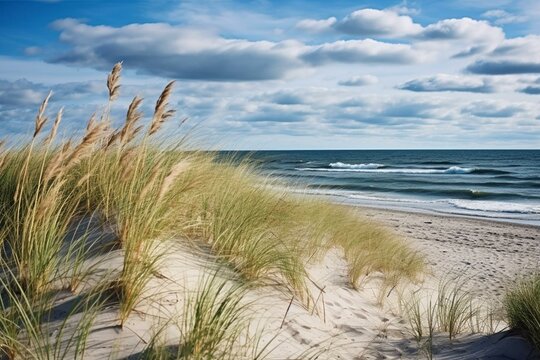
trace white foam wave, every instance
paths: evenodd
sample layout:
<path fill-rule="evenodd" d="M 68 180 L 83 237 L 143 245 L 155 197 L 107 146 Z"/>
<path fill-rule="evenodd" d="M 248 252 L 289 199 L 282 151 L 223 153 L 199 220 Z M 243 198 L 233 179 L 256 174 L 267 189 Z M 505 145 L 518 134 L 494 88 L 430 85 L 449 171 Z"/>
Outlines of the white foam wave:
<path fill-rule="evenodd" d="M 531 214 L 540 214 L 540 206 L 507 202 L 494 201 L 480 200 L 467 200 L 457 199 L 455 200 L 447 200 L 447 204 L 448 203 L 458 208 L 475 211 L 496 212 L 514 213 Z"/>
<path fill-rule="evenodd" d="M 383 168 L 385 169 L 375 168 L 297 168 L 294 170 L 303 171 L 309 171 L 332 172 L 351 172 L 374 173 L 389 173 L 412 174 L 465 174 L 473 172 L 476 169 L 470 168 L 462 168 L 457 166 L 453 166 L 447 169 L 439 169 L 417 168 L 401 168 L 391 169 Z M 371 164 L 364 164 L 367 165 L 373 165 Z"/>
<path fill-rule="evenodd" d="M 384 165 L 375 163 L 361 164 L 351 164 L 339 162 L 334 162 L 336 163 L 330 163 L 329 166 L 333 168 L 352 169 L 377 169 L 383 167 L 384 167 Z"/>

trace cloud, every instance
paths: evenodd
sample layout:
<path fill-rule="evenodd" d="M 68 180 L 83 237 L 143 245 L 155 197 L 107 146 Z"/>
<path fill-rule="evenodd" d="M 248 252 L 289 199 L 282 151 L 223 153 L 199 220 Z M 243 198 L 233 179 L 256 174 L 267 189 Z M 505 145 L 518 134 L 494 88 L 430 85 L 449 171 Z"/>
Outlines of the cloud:
<path fill-rule="evenodd" d="M 456 40 L 468 43 L 489 44 L 501 42 L 504 38 L 504 33 L 501 28 L 494 26 L 483 20 L 476 20 L 466 17 L 462 18 L 444 19 L 424 27 L 416 22 L 409 16 L 417 13 L 407 8 L 395 7 L 382 10 L 370 8 L 357 10 L 338 20 L 334 17 L 322 20 L 305 19 L 296 24 L 298 28 L 311 32 L 324 32 L 332 29 L 342 33 L 364 37 L 387 38 L 408 38 L 426 41 L 447 41 Z"/>
<path fill-rule="evenodd" d="M 540 54 L 540 35 L 529 35 L 527 36 L 507 39 L 498 46 L 493 50 L 492 55 L 498 57 L 514 57 L 533 58 L 537 58 Z"/>
<path fill-rule="evenodd" d="M 519 92 L 532 95 L 540 95 L 540 86 L 535 86 L 531 85 L 519 90 Z"/>
<path fill-rule="evenodd" d="M 417 45 L 416 47 L 436 53 L 442 53 L 454 52 L 453 58 L 463 58 L 491 51 L 505 39 L 504 31 L 499 27 L 491 25 L 488 21 L 471 19 L 467 17 L 461 18 L 444 19 L 428 25 L 424 27 L 413 20 L 409 15 L 417 14 L 407 8 L 393 7 L 384 10 L 370 8 L 357 10 L 338 20 L 334 17 L 323 20 L 304 19 L 298 23 L 296 27 L 312 33 L 320 33 L 333 31 L 339 33 L 367 38 L 400 39 L 404 38 Z"/>
<path fill-rule="evenodd" d="M 312 112 L 300 109 L 294 109 L 289 106 L 285 105 L 264 104 L 259 107 L 255 113 L 244 116 L 239 120 L 249 122 L 268 122 L 289 123 L 304 122 L 311 113 Z"/>
<path fill-rule="evenodd" d="M 470 73 L 492 75 L 522 74 L 535 73 L 540 73 L 540 36 L 536 35 L 530 35 L 528 36 L 509 39 L 504 41 L 495 48 L 484 58 L 478 60 L 467 66 L 465 70 Z"/>
<path fill-rule="evenodd" d="M 422 31 L 422 26 L 413 22 L 412 17 L 405 15 L 399 15 L 397 12 L 389 10 L 367 9 L 363 9 L 352 12 L 340 21 L 332 25 L 339 31 L 347 34 L 365 36 L 378 36 L 395 38 L 396 37 L 403 37 L 415 35 Z"/>
<path fill-rule="evenodd" d="M 314 65 L 319 65 L 333 62 L 350 63 L 375 63 L 398 64 L 409 64 L 422 62 L 426 56 L 423 52 L 418 51 L 408 44 L 397 44 L 381 42 L 371 39 L 363 40 L 343 40 L 310 47 L 312 51 L 308 51 L 301 57 L 306 61 Z"/>
<path fill-rule="evenodd" d="M 378 82 L 378 78 L 376 76 L 370 75 L 362 75 L 360 76 L 352 77 L 352 78 L 345 80 L 339 81 L 338 84 L 342 86 L 363 86 L 376 84 Z"/>
<path fill-rule="evenodd" d="M 117 28 L 108 26 L 91 26 L 74 19 L 64 19 L 54 23 L 54 27 L 60 31 L 60 39 L 71 47 L 68 51 L 49 60 L 49 62 L 91 67 L 100 70 L 108 70 L 113 63 L 123 60 L 127 69 L 135 69 L 144 73 L 169 78 L 221 81 L 247 81 L 281 79 L 294 70 L 331 63 L 376 63 L 407 64 L 421 62 L 425 55 L 410 46 L 412 45 L 387 43 L 370 39 L 362 40 L 345 40 L 309 46 L 293 40 L 279 42 L 227 39 L 205 31 L 171 26 L 163 23 L 143 24 L 132 24 Z"/>
<path fill-rule="evenodd" d="M 475 55 L 484 53 L 488 51 L 490 49 L 484 45 L 480 45 L 476 46 L 470 46 L 465 49 L 458 52 L 450 57 L 456 59 L 470 57 Z"/>
<path fill-rule="evenodd" d="M 282 78 L 290 71 L 301 66 L 301 62 L 295 57 L 303 45 L 293 41 L 284 42 L 254 41 L 227 39 L 202 31 L 176 27 L 164 23 L 144 24 L 132 24 L 117 28 L 106 26 L 90 26 L 73 19 L 64 19 L 54 23 L 54 27 L 61 31 L 60 39 L 72 47 L 69 51 L 50 60 L 52 62 L 92 67 L 101 70 L 107 69 L 115 62 L 123 60 L 127 68 L 134 68 L 142 72 L 163 77 L 173 78 L 236 81 L 263 80 Z"/>
<path fill-rule="evenodd" d="M 523 112 L 523 108 L 518 105 L 509 105 L 501 104 L 495 101 L 476 101 L 464 107 L 461 112 L 465 114 L 469 114 L 477 117 L 486 118 L 508 118 L 512 117 L 517 114 Z"/>
<path fill-rule="evenodd" d="M 32 107 L 40 104 L 43 100 L 49 91 L 53 92 L 52 102 L 62 100 L 71 100 L 80 98 L 89 94 L 96 94 L 105 93 L 105 86 L 100 82 L 93 81 L 89 82 L 76 82 L 56 84 L 50 86 L 39 83 L 35 83 L 24 79 L 19 79 L 14 81 L 0 80 L 0 106 L 9 107 Z"/>
<path fill-rule="evenodd" d="M 279 91 L 269 96 L 271 102 L 276 104 L 283 105 L 294 105 L 303 104 L 305 101 L 303 97 L 298 94 L 294 92 L 284 91 Z"/>
<path fill-rule="evenodd" d="M 464 40 L 477 43 L 496 43 L 501 41 L 504 39 L 505 35 L 502 29 L 498 27 L 491 26 L 487 21 L 477 20 L 465 17 L 460 19 L 445 19 L 426 26 L 418 37 L 425 40 Z"/>
<path fill-rule="evenodd" d="M 471 73 L 477 74 L 494 75 L 522 74 L 535 73 L 540 73 L 540 62 L 527 62 L 516 60 L 488 61 L 490 60 L 479 60 L 467 66 L 466 70 Z"/>
<path fill-rule="evenodd" d="M 415 79 L 398 86 L 399 89 L 408 90 L 418 92 L 435 92 L 446 91 L 463 92 L 486 93 L 490 93 L 495 91 L 493 84 L 489 80 L 475 77 L 443 74 L 439 74 L 434 76 L 419 79 Z"/>
<path fill-rule="evenodd" d="M 525 22 L 528 20 L 526 16 L 515 15 L 504 10 L 500 9 L 495 9 L 484 12 L 481 16 L 490 19 L 496 24 L 503 25 L 503 24 L 518 23 Z"/>
<path fill-rule="evenodd" d="M 20 79 L 12 82 L 4 80 L 0 80 L 0 107 L 5 108 L 11 108 L 36 106 L 42 102 L 47 93 L 45 89 L 42 85 L 35 84 L 25 79 Z"/>
<path fill-rule="evenodd" d="M 323 33 L 332 30 L 332 26 L 336 23 L 337 19 L 334 17 L 329 17 L 331 18 L 321 20 L 307 19 L 302 20 L 297 23 L 295 27 L 300 30 L 310 33 Z"/>
<path fill-rule="evenodd" d="M 379 113 L 381 116 L 395 118 L 423 118 L 428 119 L 441 117 L 437 110 L 440 108 L 440 105 L 431 101 L 423 101 L 404 99 L 398 99 L 385 103 L 383 109 Z"/>
<path fill-rule="evenodd" d="M 347 15 L 339 21 L 334 17 L 319 20 L 313 19 L 305 19 L 300 21 L 296 24 L 296 28 L 310 33 L 320 33 L 332 31 L 352 35 L 364 37 L 372 37 L 399 38 L 413 36 L 419 34 L 423 29 L 421 25 L 414 22 L 412 18 L 408 15 L 416 14 L 415 10 L 404 7 L 393 7 L 384 10 L 369 8 L 357 10 Z"/>

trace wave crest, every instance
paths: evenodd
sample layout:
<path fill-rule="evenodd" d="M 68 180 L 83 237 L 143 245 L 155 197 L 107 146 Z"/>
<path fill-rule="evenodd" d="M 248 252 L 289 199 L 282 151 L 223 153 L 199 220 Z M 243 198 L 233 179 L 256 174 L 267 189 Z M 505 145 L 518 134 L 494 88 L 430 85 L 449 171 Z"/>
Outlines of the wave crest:
<path fill-rule="evenodd" d="M 299 171 L 315 171 L 338 172 L 354 172 L 377 173 L 389 173 L 412 174 L 465 174 L 474 172 L 475 168 L 462 168 L 457 166 L 453 166 L 447 169 L 410 168 L 379 168 L 383 165 L 378 164 L 357 164 L 358 167 L 343 167 L 321 168 L 295 168 Z M 352 166 L 351 164 L 333 163 L 334 164 L 340 164 Z M 366 166 L 371 165 L 371 167 L 359 167 L 360 165 L 364 165 Z M 380 166 L 375 168 L 374 165 Z"/>
<path fill-rule="evenodd" d="M 493 201 L 471 200 L 460 200 L 456 199 L 454 200 L 447 200 L 448 203 L 458 208 L 475 211 L 492 212 L 518 213 L 527 214 L 540 214 L 540 206 L 516 203 L 504 202 Z"/>
<path fill-rule="evenodd" d="M 384 167 L 384 165 L 375 163 L 361 164 L 351 164 L 340 162 L 334 162 L 336 163 L 331 163 L 328 165 L 332 168 L 353 169 L 376 169 Z"/>

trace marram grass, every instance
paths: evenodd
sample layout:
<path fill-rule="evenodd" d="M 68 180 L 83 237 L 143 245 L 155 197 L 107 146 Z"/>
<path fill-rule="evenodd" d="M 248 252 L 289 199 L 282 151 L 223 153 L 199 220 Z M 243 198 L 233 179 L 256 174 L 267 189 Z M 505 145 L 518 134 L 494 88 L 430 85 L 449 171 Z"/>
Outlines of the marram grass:
<path fill-rule="evenodd" d="M 505 298 L 505 308 L 509 323 L 512 328 L 521 332 L 533 343 L 536 348 L 540 350 L 540 274 L 534 274 L 518 282 L 507 294 Z"/>
<path fill-rule="evenodd" d="M 115 302 L 118 309 L 118 325 L 122 327 L 148 293 L 147 285 L 156 274 L 165 255 L 161 241 L 170 239 L 188 244 L 204 244 L 224 263 L 234 270 L 245 285 L 271 284 L 287 290 L 308 307 L 314 303 L 309 288 L 308 266 L 321 260 L 330 248 L 341 249 L 347 261 L 350 287 L 357 288 L 373 273 L 385 275 L 385 286 L 394 287 L 403 279 L 414 279 L 422 270 L 424 264 L 419 256 L 391 233 L 380 226 L 362 219 L 350 209 L 312 199 L 301 198 L 283 190 L 275 180 L 262 177 L 249 161 L 238 162 L 233 159 L 217 159 L 214 153 L 194 150 L 187 143 L 185 135 L 176 142 L 159 143 L 156 135 L 174 115 L 168 104 L 175 83 L 168 83 L 156 102 L 149 123 L 144 123 L 141 110 L 142 98 L 136 96 L 129 105 L 123 125 L 113 129 L 110 112 L 121 92 L 121 64 L 116 64 L 108 78 L 109 104 L 102 114 L 91 116 L 81 138 L 57 139 L 63 115 L 62 109 L 51 124 L 47 116 L 48 95 L 38 110 L 33 133 L 27 143 L 12 148 L 0 147 L 0 242 L 2 246 L 0 268 L 3 290 L 0 323 L 2 327 L 0 350 L 8 358 L 22 357 L 21 350 L 30 347 L 41 358 L 55 358 L 56 347 L 41 344 L 44 323 L 28 310 L 36 305 L 45 314 L 58 291 L 69 291 L 83 298 L 88 315 L 98 311 L 102 301 Z M 206 282 L 189 301 L 180 323 L 184 329 L 183 350 L 195 354 L 212 353 L 213 345 L 234 340 L 228 329 L 237 329 L 243 313 L 237 299 L 241 298 L 239 290 L 217 296 L 215 284 Z M 110 233 L 113 239 L 104 249 L 113 249 L 121 254 L 123 264 L 92 286 L 84 280 L 91 275 L 94 267 L 85 264 L 98 245 L 88 244 L 90 233 L 83 225 L 89 219 L 97 220 L 104 232 Z M 85 333 L 69 344 L 80 354 L 84 353 Z M 222 327 L 211 333 L 200 325 L 217 320 Z M 86 331 L 92 327 L 90 315 L 83 326 Z M 218 318 L 205 318 L 201 312 L 213 313 Z M 61 348 L 63 355 L 73 350 Z"/>

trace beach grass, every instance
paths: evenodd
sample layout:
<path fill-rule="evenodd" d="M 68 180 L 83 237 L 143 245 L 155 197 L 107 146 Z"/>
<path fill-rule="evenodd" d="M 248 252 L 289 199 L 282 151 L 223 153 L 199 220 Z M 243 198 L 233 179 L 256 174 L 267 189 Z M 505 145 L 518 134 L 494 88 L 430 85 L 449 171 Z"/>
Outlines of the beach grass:
<path fill-rule="evenodd" d="M 85 340 L 95 314 L 103 302 L 114 303 L 118 311 L 118 325 L 122 328 L 143 299 L 148 298 L 148 284 L 156 275 L 166 254 L 163 241 L 173 239 L 188 246 L 207 246 L 220 263 L 225 264 L 241 279 L 241 286 L 231 288 L 205 280 L 194 296 L 188 299 L 182 325 L 181 354 L 187 351 L 191 354 L 179 358 L 206 358 L 236 339 L 244 313 L 239 301 L 246 286 L 271 285 L 285 290 L 306 307 L 315 306 L 308 267 L 320 261 L 330 249 L 339 249 L 347 260 L 349 286 L 356 290 L 373 274 L 383 274 L 386 287 L 395 287 L 401 280 L 414 280 L 423 270 L 423 258 L 383 226 L 362 218 L 352 209 L 293 194 L 278 180 L 261 175 L 251 161 L 220 157 L 214 152 L 196 150 L 183 136 L 177 141 L 160 142 L 156 134 L 172 119 L 174 112 L 168 105 L 174 83 L 168 83 L 156 102 L 149 124 L 142 124 L 141 98 L 135 96 L 129 106 L 122 126 L 112 129 L 110 110 L 120 94 L 121 64 L 117 64 L 107 79 L 109 95 L 106 110 L 99 116 L 92 115 L 82 136 L 64 139 L 56 138 L 63 114 L 61 109 L 51 125 L 47 117 L 48 95 L 37 112 L 34 131 L 27 143 L 0 150 L 0 240 L 2 247 L 0 268 L 3 290 L 0 320 L 2 331 L 0 349 L 9 359 L 18 356 L 31 339 L 36 345 L 30 348 L 50 349 L 36 358 L 47 358 L 52 350 L 50 345 L 40 345 L 47 312 L 54 306 L 56 295 L 63 291 L 83 296 L 86 316 L 82 332 L 62 353 L 83 353 Z M 94 266 L 87 263 L 96 253 L 107 249 L 120 253 L 122 265 L 92 283 L 84 280 L 95 275 Z M 97 222 L 104 235 L 109 234 L 112 240 L 103 247 L 90 235 L 89 221 Z"/>
<path fill-rule="evenodd" d="M 523 333 L 534 345 L 540 351 L 540 274 L 535 274 L 518 281 L 514 287 L 510 289 L 505 298 L 505 308 L 509 323 L 512 328 Z"/>

